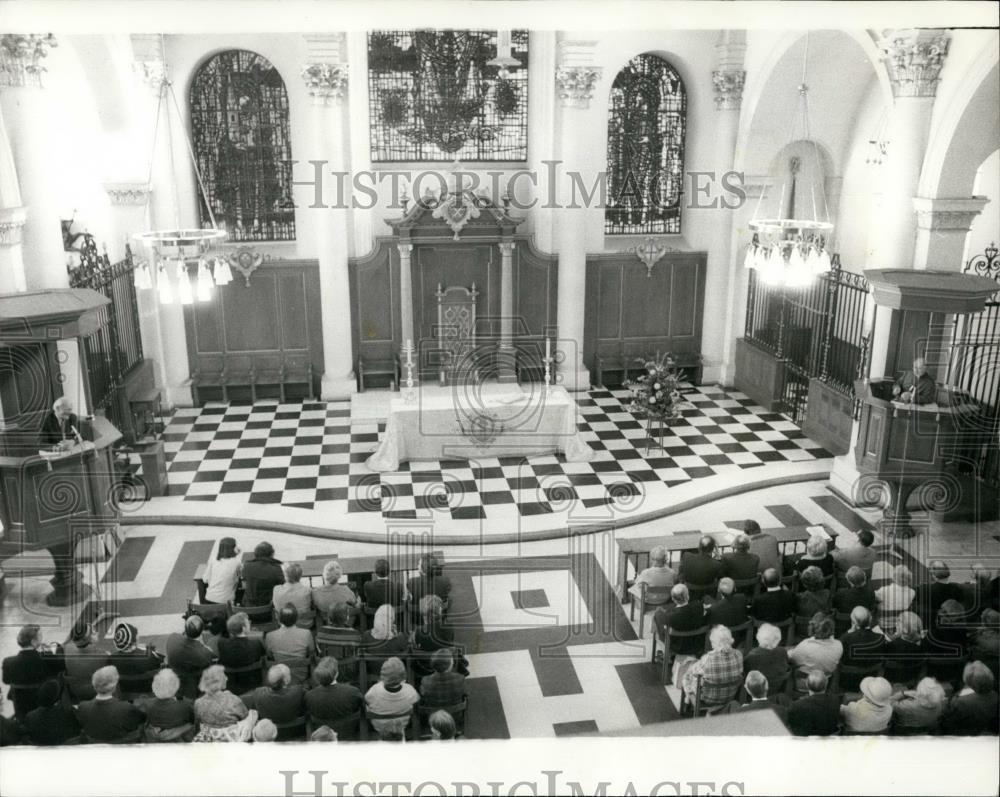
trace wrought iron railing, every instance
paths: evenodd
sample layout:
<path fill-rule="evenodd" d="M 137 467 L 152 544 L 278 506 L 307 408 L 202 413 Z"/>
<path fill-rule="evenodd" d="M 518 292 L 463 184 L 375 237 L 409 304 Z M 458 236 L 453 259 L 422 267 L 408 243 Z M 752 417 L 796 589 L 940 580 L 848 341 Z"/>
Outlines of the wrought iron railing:
<path fill-rule="evenodd" d="M 869 287 L 863 276 L 842 269 L 838 255 L 832 257 L 833 268 L 804 289 L 769 285 L 759 279 L 756 269 L 750 273 L 745 330 L 745 340 L 784 361 L 785 379 L 782 398 L 785 412 L 798 422 L 804 414 L 809 379 L 817 378 L 845 396 L 853 396 L 853 383 L 859 372 L 865 355 L 864 326 Z"/>

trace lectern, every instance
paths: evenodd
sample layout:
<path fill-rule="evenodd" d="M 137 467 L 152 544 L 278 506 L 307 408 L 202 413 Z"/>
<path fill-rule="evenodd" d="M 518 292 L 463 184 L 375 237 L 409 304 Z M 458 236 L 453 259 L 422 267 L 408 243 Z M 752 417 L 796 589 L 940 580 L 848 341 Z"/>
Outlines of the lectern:
<path fill-rule="evenodd" d="M 860 405 L 855 461 L 862 478 L 855 496 L 863 503 L 877 503 L 875 495 L 887 492 L 889 501 L 883 501 L 882 531 L 893 537 L 913 535 L 906 503 L 913 498 L 921 510 L 940 511 L 961 501 L 965 487 L 957 466 L 965 459 L 965 453 L 982 444 L 982 436 L 991 426 L 983 421 L 984 407 L 968 394 L 938 382 L 934 402 L 922 404 L 897 401 L 893 395 L 894 376 L 918 356 L 925 359 L 933 376 L 935 366 L 947 366 L 951 342 L 943 332 L 951 328 L 955 316 L 982 311 L 985 301 L 997 291 L 997 283 L 984 277 L 954 272 L 906 270 L 866 270 L 876 308 L 887 308 L 891 312 L 886 367 L 893 375 L 856 381 L 855 393 Z"/>

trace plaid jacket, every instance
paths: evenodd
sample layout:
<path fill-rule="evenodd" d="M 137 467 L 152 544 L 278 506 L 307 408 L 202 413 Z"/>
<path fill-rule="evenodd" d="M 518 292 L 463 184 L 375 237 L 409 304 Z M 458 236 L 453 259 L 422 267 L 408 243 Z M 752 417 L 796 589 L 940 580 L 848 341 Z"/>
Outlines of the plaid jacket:
<path fill-rule="evenodd" d="M 711 651 L 703 656 L 692 670 L 692 675 L 696 676 L 700 670 L 703 675 L 701 690 L 701 703 L 714 705 L 727 702 L 733 697 L 736 690 L 743 680 L 743 657 L 740 651 L 731 648 Z"/>

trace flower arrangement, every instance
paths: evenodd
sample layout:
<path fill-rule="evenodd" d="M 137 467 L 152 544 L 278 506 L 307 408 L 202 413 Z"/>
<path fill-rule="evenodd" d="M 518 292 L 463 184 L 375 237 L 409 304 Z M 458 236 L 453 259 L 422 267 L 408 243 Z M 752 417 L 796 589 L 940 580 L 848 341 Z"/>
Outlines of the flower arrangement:
<path fill-rule="evenodd" d="M 682 400 L 679 388 L 679 373 L 672 357 L 668 353 L 649 359 L 637 358 L 636 362 L 641 363 L 645 373 L 632 380 L 626 381 L 625 386 L 633 393 L 627 410 L 659 421 L 672 420 L 679 417 Z"/>

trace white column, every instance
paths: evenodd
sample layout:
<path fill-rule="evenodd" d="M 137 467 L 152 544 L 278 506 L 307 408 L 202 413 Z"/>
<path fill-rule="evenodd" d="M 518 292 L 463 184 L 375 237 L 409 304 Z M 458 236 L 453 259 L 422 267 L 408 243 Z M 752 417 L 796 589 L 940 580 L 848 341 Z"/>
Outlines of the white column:
<path fill-rule="evenodd" d="M 334 186 L 327 193 L 326 203 L 330 208 L 324 211 L 317 230 L 324 360 L 324 371 L 321 384 L 321 397 L 325 400 L 347 399 L 356 389 L 352 358 L 348 259 L 349 251 L 349 213 L 346 197 L 338 197 Z M 345 96 L 348 84 L 348 64 L 335 60 L 314 60 L 339 57 L 343 44 L 342 37 L 308 36 L 311 62 L 304 69 L 302 75 L 313 102 L 314 136 L 328 174 L 345 171 L 347 162 L 345 140 L 348 131 Z"/>
<path fill-rule="evenodd" d="M 26 287 L 22 248 L 23 229 L 27 216 L 27 212 L 22 203 L 17 172 L 7 136 L 2 114 L 0 111 L 0 294 L 25 291 Z"/>
<path fill-rule="evenodd" d="M 513 345 L 513 322 L 514 306 L 512 264 L 513 251 L 516 245 L 513 241 L 503 241 L 498 245 L 501 253 L 501 312 L 498 372 L 498 381 L 503 383 L 516 382 L 516 372 Z"/>
<path fill-rule="evenodd" d="M 960 271 L 964 265 L 966 240 L 974 218 L 979 215 L 990 200 L 985 197 L 951 198 L 940 198 L 936 199 L 917 197 L 912 200 L 917 216 L 917 229 L 914 262 L 914 268 Z"/>
<path fill-rule="evenodd" d="M 735 340 L 741 331 L 733 328 L 733 314 L 726 311 L 733 305 L 735 292 L 742 283 L 740 271 L 744 267 L 738 249 L 734 257 L 732 247 L 734 210 L 724 207 L 727 196 L 723 194 L 718 200 L 720 205 L 715 211 L 714 246 L 709 247 L 706 282 L 702 352 L 704 361 L 703 380 L 707 383 L 733 384 L 735 376 Z M 716 111 L 713 121 L 715 148 L 714 158 L 716 183 L 733 168 L 745 74 L 743 67 L 746 44 L 744 31 L 723 31 L 716 47 L 717 68 L 712 74 Z"/>
<path fill-rule="evenodd" d="M 400 295 L 401 335 L 404 346 L 409 341 L 414 341 L 415 351 L 419 351 L 419 346 L 414 334 L 411 259 L 413 245 L 408 243 L 399 243 L 397 246 L 400 264 L 399 271 Z"/>
<path fill-rule="evenodd" d="M 586 256 L 586 243 L 588 232 L 588 213 L 586 207 L 572 207 L 573 196 L 568 176 L 570 172 L 583 173 L 586 169 L 586 158 L 582 148 L 584 137 L 580 110 L 588 108 L 601 68 L 591 66 L 594 42 L 561 41 L 560 55 L 555 77 L 558 97 L 561 104 L 559 123 L 560 158 L 562 162 L 559 208 L 553 212 L 556 229 L 555 237 L 558 249 L 558 282 L 557 315 L 558 328 L 556 381 L 570 391 L 584 391 L 590 388 L 590 374 L 583 362 Z"/>

